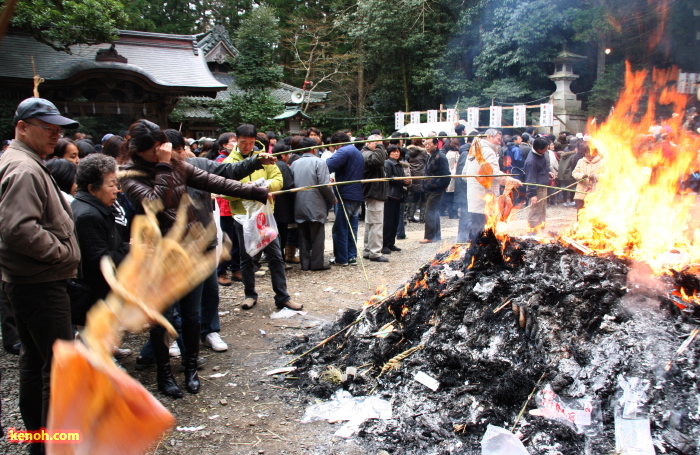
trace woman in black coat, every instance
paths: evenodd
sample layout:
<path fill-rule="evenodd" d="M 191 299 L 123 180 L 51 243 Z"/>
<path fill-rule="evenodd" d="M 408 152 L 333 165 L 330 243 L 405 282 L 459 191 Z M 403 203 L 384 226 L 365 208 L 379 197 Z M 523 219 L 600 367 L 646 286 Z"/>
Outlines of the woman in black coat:
<path fill-rule="evenodd" d="M 77 168 L 76 180 L 77 192 L 71 205 L 81 253 L 81 263 L 82 281 L 90 287 L 90 304 L 106 297 L 110 289 L 100 270 L 100 261 L 103 256 L 109 256 L 117 266 L 129 252 L 129 238 L 122 238 L 115 222 L 115 216 L 112 207 L 117 198 L 119 189 L 117 181 L 117 164 L 114 158 L 100 154 L 91 154 L 81 160 Z M 84 325 L 87 307 L 82 311 L 74 311 L 74 325 Z"/>
<path fill-rule="evenodd" d="M 263 203 L 267 201 L 268 190 L 210 174 L 172 156 L 172 145 L 158 125 L 143 119 L 137 121 L 130 126 L 128 139 L 122 144 L 120 180 L 124 193 L 135 206 L 138 213 L 143 213 L 143 200 L 162 200 L 164 208 L 157 216 L 161 232 L 165 237 L 175 222 L 180 202 L 188 187 L 208 192 L 257 201 Z M 191 393 L 199 393 L 200 383 L 197 373 L 197 362 L 200 340 L 200 312 L 201 298 L 196 298 L 197 289 L 180 300 L 180 310 L 182 334 L 185 351 L 182 357 L 186 390 Z M 168 396 L 180 399 L 183 395 L 172 374 L 167 346 L 164 342 L 165 328 L 158 325 L 150 329 L 150 338 L 156 362 L 158 389 Z M 197 222 L 194 208 L 190 205 L 187 211 L 188 227 Z M 173 311 L 172 306 L 164 312 L 167 318 L 172 319 Z"/>
<path fill-rule="evenodd" d="M 390 180 L 388 184 L 387 198 L 384 209 L 383 232 L 383 245 L 382 254 L 389 254 L 393 251 L 401 251 L 401 249 L 395 245 L 399 221 L 402 216 L 400 206 L 403 196 L 403 186 L 408 185 L 411 181 L 397 180 Z M 401 151 L 397 145 L 388 145 L 387 152 L 389 158 L 385 160 L 385 172 L 387 178 L 397 178 L 405 177 L 405 173 L 402 165 L 399 161 Z"/>

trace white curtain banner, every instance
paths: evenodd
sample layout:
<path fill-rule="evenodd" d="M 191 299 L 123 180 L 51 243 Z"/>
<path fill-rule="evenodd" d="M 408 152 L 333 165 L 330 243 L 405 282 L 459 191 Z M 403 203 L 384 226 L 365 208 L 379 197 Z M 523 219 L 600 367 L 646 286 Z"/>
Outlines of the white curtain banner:
<path fill-rule="evenodd" d="M 502 125 L 502 106 L 490 106 L 490 121 L 489 126 L 493 128 L 500 128 Z"/>
<path fill-rule="evenodd" d="M 395 130 L 397 130 L 403 127 L 405 122 L 405 117 L 404 112 L 400 111 L 395 113 Z"/>
<path fill-rule="evenodd" d="M 410 119 L 411 123 L 420 123 L 420 112 L 418 111 L 412 111 L 410 114 Z"/>
<path fill-rule="evenodd" d="M 522 128 L 526 126 L 526 105 L 515 105 L 513 111 L 513 127 L 518 128 Z"/>
<path fill-rule="evenodd" d="M 477 107 L 471 107 L 467 109 L 467 118 L 468 116 L 467 123 L 470 125 L 475 128 L 479 128 L 479 108 Z"/>
<path fill-rule="evenodd" d="M 553 105 L 552 103 L 544 103 L 540 105 L 540 126 L 547 127 L 554 126 Z"/>
<path fill-rule="evenodd" d="M 448 122 L 452 122 L 456 121 L 455 116 L 455 109 L 446 109 L 446 121 Z"/>
<path fill-rule="evenodd" d="M 428 110 L 427 113 L 427 122 L 430 123 L 434 123 L 438 121 L 438 111 L 436 110 Z"/>

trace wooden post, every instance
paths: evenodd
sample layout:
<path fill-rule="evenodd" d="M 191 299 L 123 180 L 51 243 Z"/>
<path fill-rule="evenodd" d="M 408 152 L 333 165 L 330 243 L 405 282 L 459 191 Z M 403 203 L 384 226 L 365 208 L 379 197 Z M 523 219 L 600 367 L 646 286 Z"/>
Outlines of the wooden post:
<path fill-rule="evenodd" d="M 439 110 L 439 114 L 438 121 L 441 122 L 443 121 L 443 115 L 444 105 L 442 104 L 440 104 Z"/>

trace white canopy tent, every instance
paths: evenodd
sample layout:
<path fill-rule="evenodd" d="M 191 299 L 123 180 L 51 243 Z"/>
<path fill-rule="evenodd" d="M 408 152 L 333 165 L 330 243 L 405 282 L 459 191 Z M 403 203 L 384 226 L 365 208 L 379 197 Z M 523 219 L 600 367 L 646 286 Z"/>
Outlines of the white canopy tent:
<path fill-rule="evenodd" d="M 426 137 L 431 132 L 439 133 L 444 132 L 451 136 L 455 135 L 455 129 L 456 123 L 452 122 L 432 122 L 430 123 L 410 123 L 405 125 L 397 131 L 401 133 L 405 132 L 412 136 L 419 136 Z M 464 124 L 466 128 L 464 133 L 468 134 L 476 129 L 463 120 L 459 120 L 459 123 Z"/>

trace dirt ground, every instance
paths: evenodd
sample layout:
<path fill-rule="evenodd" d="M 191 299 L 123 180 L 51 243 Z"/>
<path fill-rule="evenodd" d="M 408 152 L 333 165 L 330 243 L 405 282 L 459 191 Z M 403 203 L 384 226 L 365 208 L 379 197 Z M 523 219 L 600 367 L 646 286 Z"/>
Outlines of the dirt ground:
<path fill-rule="evenodd" d="M 365 262 L 364 267 L 332 267 L 329 271 L 303 272 L 296 264 L 288 273 L 288 289 L 294 300 L 304 303 L 306 314 L 288 319 L 270 319 L 275 310 L 269 275 L 258 279 L 259 302 L 254 309 L 247 311 L 239 309 L 243 299 L 242 285 L 238 283 L 220 289 L 221 336 L 229 346 L 228 352 L 216 353 L 202 346 L 201 355 L 208 359 L 200 374 L 202 389 L 198 395 L 185 394 L 183 399 L 169 399 L 156 390 L 154 368 L 136 372 L 134 366 L 136 354 L 147 338 L 146 334 L 126 335 L 123 347 L 131 348 L 135 353 L 119 362 L 134 377 L 143 383 L 176 417 L 177 426 L 146 453 L 153 454 L 364 454 L 351 438 L 346 440 L 332 437 L 339 424 L 330 424 L 325 421 L 303 424 L 299 421 L 311 400 L 295 384 L 294 379 L 285 379 L 284 375 L 270 376 L 265 372 L 285 365 L 292 357 L 285 353 L 285 345 L 296 337 L 302 337 L 317 330 L 319 325 L 332 321 L 346 308 L 359 308 L 378 286 L 385 285 L 391 292 L 403 284 L 421 265 L 455 241 L 458 221 L 441 217 L 443 243 L 421 244 L 417 241 L 423 238 L 423 223 L 410 223 L 406 229 L 408 238 L 397 242 L 402 251 L 390 254 L 388 263 Z M 0 355 L 0 368 L 3 374 L 1 387 L 3 428 L 23 428 L 17 403 L 17 358 L 2 351 Z M 547 230 L 560 231 L 575 219 L 575 208 L 550 205 L 547 214 Z M 527 227 L 525 211 L 517 214 L 508 227 L 508 232 L 514 235 L 524 235 Z M 9 444 L 3 439 L 0 443 L 0 453 L 25 453 L 23 448 Z M 326 258 L 332 256 L 331 219 L 326 225 Z M 178 359 L 174 359 L 173 363 L 179 385 L 183 386 Z M 363 238 L 364 226 L 361 222 L 359 239 Z"/>

